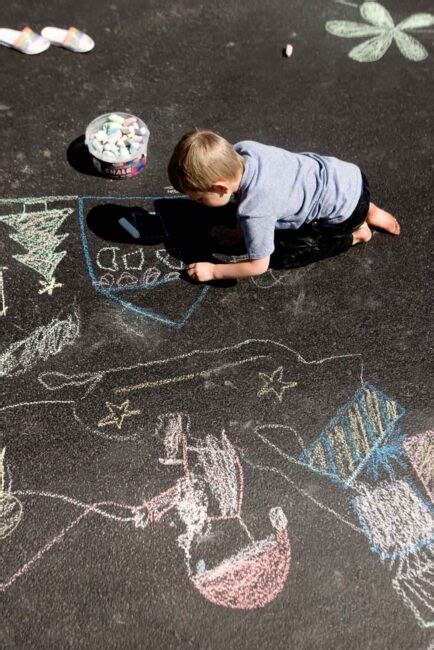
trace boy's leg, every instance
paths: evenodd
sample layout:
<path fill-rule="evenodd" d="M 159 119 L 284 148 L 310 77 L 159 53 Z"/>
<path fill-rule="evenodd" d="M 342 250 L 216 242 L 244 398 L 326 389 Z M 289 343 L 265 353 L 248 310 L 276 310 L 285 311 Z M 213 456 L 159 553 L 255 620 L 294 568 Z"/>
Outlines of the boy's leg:
<path fill-rule="evenodd" d="M 369 226 L 383 230 L 391 234 L 398 235 L 400 234 L 400 226 L 396 219 L 389 213 L 379 208 L 374 203 L 369 203 L 369 209 L 366 218 L 366 222 Z"/>

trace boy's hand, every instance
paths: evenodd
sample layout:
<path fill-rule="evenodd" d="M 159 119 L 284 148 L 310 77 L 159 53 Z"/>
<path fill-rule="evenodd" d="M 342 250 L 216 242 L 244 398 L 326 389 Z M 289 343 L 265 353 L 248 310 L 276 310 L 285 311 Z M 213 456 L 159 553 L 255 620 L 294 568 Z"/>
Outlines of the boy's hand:
<path fill-rule="evenodd" d="M 206 262 L 200 262 L 194 263 L 186 267 L 186 271 L 190 278 L 200 282 L 206 282 L 215 279 L 214 270 L 216 265 L 212 263 Z"/>

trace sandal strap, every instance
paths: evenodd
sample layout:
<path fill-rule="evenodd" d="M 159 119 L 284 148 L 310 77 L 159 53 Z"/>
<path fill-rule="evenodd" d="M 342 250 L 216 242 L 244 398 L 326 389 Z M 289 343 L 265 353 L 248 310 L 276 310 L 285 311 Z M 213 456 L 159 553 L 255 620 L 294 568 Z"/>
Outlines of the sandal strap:
<path fill-rule="evenodd" d="M 79 46 L 79 41 L 84 37 L 88 36 L 83 32 L 74 27 L 70 27 L 67 32 L 65 37 L 63 41 L 63 45 L 68 47 L 75 48 Z"/>
<path fill-rule="evenodd" d="M 25 27 L 20 33 L 16 40 L 14 41 L 13 46 L 19 49 L 28 49 L 30 45 L 34 45 L 38 41 L 46 41 L 41 35 L 36 33 L 29 27 Z"/>

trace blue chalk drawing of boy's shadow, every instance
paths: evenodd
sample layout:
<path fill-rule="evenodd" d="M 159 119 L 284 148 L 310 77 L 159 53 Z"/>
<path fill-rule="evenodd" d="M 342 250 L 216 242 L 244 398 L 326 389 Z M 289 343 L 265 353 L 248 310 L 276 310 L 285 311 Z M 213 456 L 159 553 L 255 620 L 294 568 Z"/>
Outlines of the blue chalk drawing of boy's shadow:
<path fill-rule="evenodd" d="M 209 211 L 189 200 L 176 197 L 102 197 L 89 196 L 78 198 L 78 212 L 83 248 L 90 278 L 96 291 L 125 308 L 142 316 L 153 319 L 180 330 L 197 309 L 212 286 L 218 286 L 226 283 L 210 283 L 203 285 L 192 283 L 183 269 L 190 263 L 196 261 L 215 261 L 214 252 L 225 252 L 224 246 L 221 251 L 216 251 L 216 245 L 210 247 L 209 231 L 214 225 L 234 223 L 233 209 L 226 210 Z M 96 262 L 91 243 L 91 235 L 104 241 L 134 245 L 139 250 L 158 245 L 163 247 L 158 252 L 169 259 L 167 273 L 163 276 L 151 281 L 120 286 L 108 286 L 97 277 Z M 155 310 L 140 305 L 138 300 L 144 293 L 163 285 L 173 284 L 173 282 L 194 284 L 198 292 L 192 303 L 188 307 L 178 318 L 164 315 Z M 135 237 L 122 227 L 119 222 L 123 216 L 136 231 L 139 237 Z M 153 209 L 147 210 L 142 206 L 145 202 L 152 205 Z M 121 201 L 140 204 L 133 206 L 124 204 L 118 205 Z"/>

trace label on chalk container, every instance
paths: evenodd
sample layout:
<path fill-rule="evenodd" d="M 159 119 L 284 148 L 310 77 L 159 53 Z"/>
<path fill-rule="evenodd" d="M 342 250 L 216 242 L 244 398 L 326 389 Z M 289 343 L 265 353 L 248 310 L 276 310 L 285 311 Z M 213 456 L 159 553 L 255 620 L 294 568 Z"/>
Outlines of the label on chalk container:
<path fill-rule="evenodd" d="M 109 163 L 100 160 L 93 156 L 94 165 L 99 172 L 107 176 L 114 178 L 122 178 L 131 177 L 139 173 L 147 164 L 147 156 L 143 154 L 140 158 L 132 161 L 121 163 Z"/>

